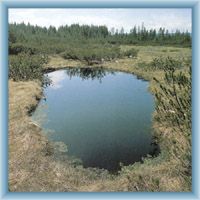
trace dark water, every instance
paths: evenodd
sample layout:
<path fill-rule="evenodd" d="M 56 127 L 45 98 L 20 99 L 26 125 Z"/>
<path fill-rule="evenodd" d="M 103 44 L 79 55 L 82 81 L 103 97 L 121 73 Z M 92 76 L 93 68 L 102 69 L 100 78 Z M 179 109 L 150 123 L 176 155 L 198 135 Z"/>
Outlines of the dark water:
<path fill-rule="evenodd" d="M 126 165 L 139 161 L 148 154 L 152 153 L 154 148 L 151 144 L 152 140 L 151 129 L 151 120 L 154 109 L 154 103 L 152 95 L 148 91 L 148 82 L 141 80 L 130 74 L 119 72 L 104 71 L 100 68 L 96 70 L 86 69 L 75 69 L 69 69 L 52 72 L 47 75 L 52 80 L 52 84 L 44 89 L 44 95 L 46 99 L 42 99 L 33 115 L 33 119 L 45 129 L 50 140 L 57 141 L 61 141 L 68 145 L 68 154 L 81 159 L 84 167 L 95 167 L 107 169 L 111 171 L 115 171 L 119 169 L 119 163 Z"/>

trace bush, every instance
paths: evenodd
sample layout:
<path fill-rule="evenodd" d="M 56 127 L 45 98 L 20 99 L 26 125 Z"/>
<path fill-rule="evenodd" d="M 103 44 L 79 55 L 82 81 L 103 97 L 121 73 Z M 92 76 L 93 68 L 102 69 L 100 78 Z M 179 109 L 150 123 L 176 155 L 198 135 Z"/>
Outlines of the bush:
<path fill-rule="evenodd" d="M 176 71 L 176 66 L 174 66 L 175 61 L 172 62 L 172 58 L 171 60 L 170 58 L 171 62 L 164 63 L 165 69 L 164 67 L 165 73 L 164 83 L 162 83 L 155 78 L 154 79 L 157 83 L 159 87 L 159 90 L 157 90 L 155 95 L 156 101 L 156 110 L 158 114 L 156 118 L 156 120 L 160 122 L 160 123 L 167 122 L 173 126 L 173 127 L 177 128 L 182 132 L 186 134 L 186 136 L 190 136 L 191 134 L 191 65 L 190 63 L 189 69 L 190 69 L 188 73 L 179 72 L 178 74 Z"/>
<path fill-rule="evenodd" d="M 29 80 L 38 79 L 42 81 L 43 79 L 43 67 L 42 69 L 43 64 L 48 62 L 48 60 L 47 56 L 43 55 L 32 55 L 25 53 L 21 53 L 17 55 L 13 55 L 9 57 L 9 78 L 11 78 L 15 81 L 25 80 Z"/>
<path fill-rule="evenodd" d="M 29 46 L 23 45 L 25 44 L 17 43 L 9 43 L 9 54 L 12 55 L 16 55 L 20 53 L 26 53 L 32 55 L 38 53 L 37 49 Z"/>
<path fill-rule="evenodd" d="M 168 57 L 167 58 L 163 59 L 165 58 L 154 58 L 152 62 L 149 64 L 149 68 L 152 70 L 163 70 L 170 69 L 168 70 L 175 69 L 179 69 L 183 67 L 183 63 L 181 61 L 173 59 L 174 58 Z"/>
<path fill-rule="evenodd" d="M 124 52 L 123 55 L 129 57 L 137 57 L 139 50 L 132 48 L 131 49 Z"/>
<path fill-rule="evenodd" d="M 172 70 L 172 69 L 176 70 L 177 69 L 182 68 L 183 65 L 181 61 L 173 59 L 174 58 L 168 57 L 164 59 L 162 58 L 154 58 L 150 65 L 150 67 L 154 70 Z"/>
<path fill-rule="evenodd" d="M 138 66 L 137 67 L 142 70 L 145 71 L 151 70 L 150 69 L 149 64 L 145 62 L 138 62 Z"/>
<path fill-rule="evenodd" d="M 143 69 L 141 70 L 149 71 L 164 70 L 164 71 L 180 69 L 183 68 L 183 62 L 182 62 L 178 60 L 176 60 L 170 57 L 166 57 L 168 58 L 154 58 L 152 62 L 148 63 L 144 62 L 139 62 L 138 64 L 138 68 Z"/>
<path fill-rule="evenodd" d="M 155 91 L 156 107 L 156 114 L 154 119 L 165 127 L 170 127 L 171 131 L 167 133 L 165 140 L 165 144 L 168 149 L 167 151 L 169 155 L 173 157 L 180 162 L 180 166 L 183 167 L 183 171 L 181 172 L 181 176 L 184 177 L 189 186 L 191 183 L 192 164 L 191 149 L 191 142 L 192 120 L 191 115 L 192 111 L 191 102 L 191 61 L 190 64 L 186 66 L 190 68 L 188 72 L 177 72 L 175 67 L 173 65 L 165 67 L 165 75 L 164 82 L 161 82 L 154 78 L 157 84 L 159 89 Z"/>
<path fill-rule="evenodd" d="M 101 44 L 95 45 L 88 44 L 86 45 L 81 45 L 80 48 L 74 47 L 68 48 L 65 52 L 61 53 L 61 56 L 65 59 L 70 59 L 84 61 L 89 65 L 96 64 L 100 64 L 104 61 L 108 61 L 113 59 L 118 58 L 121 56 L 119 47 L 108 46 L 104 45 L 99 45 Z"/>

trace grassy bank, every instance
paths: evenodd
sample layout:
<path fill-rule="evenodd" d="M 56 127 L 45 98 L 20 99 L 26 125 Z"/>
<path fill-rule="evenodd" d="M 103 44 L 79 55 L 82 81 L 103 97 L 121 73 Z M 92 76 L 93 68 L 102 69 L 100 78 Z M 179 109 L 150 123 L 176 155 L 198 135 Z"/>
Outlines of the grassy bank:
<path fill-rule="evenodd" d="M 161 57 L 165 58 L 169 56 L 173 58 L 183 60 L 191 57 L 191 49 L 189 48 L 166 47 L 164 46 L 137 46 L 125 45 L 121 45 L 120 47 L 122 52 L 133 48 L 138 50 L 138 54 L 136 58 L 128 58 L 126 57 L 122 59 L 118 58 L 108 62 L 105 61 L 104 63 L 96 65 L 93 65 L 93 67 L 98 66 L 102 66 L 106 68 L 111 69 L 133 73 L 138 74 L 136 75 L 141 76 L 145 79 L 150 80 L 154 77 L 162 77 L 163 71 L 157 71 L 159 70 L 153 71 L 145 71 L 141 68 L 139 66 L 140 63 L 150 63 L 154 58 Z M 70 59 L 65 59 L 60 56 L 55 54 L 56 55 L 53 55 L 49 56 L 49 60 L 48 64 L 45 65 L 45 68 L 51 69 L 56 70 L 54 69 L 59 69 L 67 67 L 75 67 L 79 66 L 81 67 L 88 66 L 83 63 L 79 61 Z"/>
<path fill-rule="evenodd" d="M 186 173 L 188 170 L 188 162 L 183 157 L 187 151 L 191 151 L 191 147 L 187 139 L 182 132 L 176 130 L 169 124 L 161 124 L 154 121 L 155 136 L 161 148 L 161 154 L 155 158 L 145 158 L 143 163 L 138 163 L 122 168 L 118 175 L 111 175 L 106 171 L 94 169 L 84 168 L 76 163 L 64 154 L 57 145 L 49 142 L 43 135 L 41 128 L 32 122 L 28 114 L 37 104 L 42 95 L 42 91 L 41 82 L 33 81 L 15 82 L 12 80 L 9 81 L 9 187 L 10 191 L 191 191 L 191 176 Z M 187 48 L 182 48 L 147 46 L 135 46 L 133 47 L 139 50 L 137 58 L 118 58 L 111 61 L 106 61 L 100 64 L 91 67 L 102 66 L 106 68 L 124 71 L 138 75 L 150 81 L 150 88 L 153 94 L 158 87 L 153 78 L 153 76 L 163 82 L 164 74 L 163 70 L 152 71 L 146 70 L 140 66 L 150 63 L 156 57 L 166 57 L 168 56 L 182 60 L 191 57 L 191 49 Z M 64 59 L 58 55 L 51 55 L 48 63 L 45 65 L 44 70 L 54 70 L 66 67 L 70 67 L 85 66 L 83 62 L 75 60 Z M 121 51 L 126 51 L 133 46 L 121 46 Z M 182 71 L 188 71 L 184 67 Z M 159 115 L 155 111 L 154 116 Z"/>

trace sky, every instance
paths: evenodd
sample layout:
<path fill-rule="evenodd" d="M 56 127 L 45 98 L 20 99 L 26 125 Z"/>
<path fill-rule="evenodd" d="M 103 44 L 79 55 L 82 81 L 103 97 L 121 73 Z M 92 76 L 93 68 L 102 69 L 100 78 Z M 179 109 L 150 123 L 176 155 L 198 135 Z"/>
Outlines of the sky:
<path fill-rule="evenodd" d="M 70 25 L 75 23 L 93 25 L 106 25 L 110 31 L 112 27 L 119 30 L 123 27 L 126 33 L 127 32 L 136 25 L 137 27 L 143 23 L 147 29 L 154 28 L 158 30 L 161 27 L 168 29 L 170 32 L 174 32 L 177 28 L 181 31 L 187 31 L 191 32 L 192 26 L 192 12 L 190 8 L 184 9 L 180 8 L 176 9 L 175 8 L 169 9 L 133 9 L 116 9 L 96 9 L 92 8 L 88 9 L 80 8 L 82 9 L 69 9 L 65 8 L 61 9 L 47 9 L 41 8 L 32 9 L 23 8 L 25 9 L 17 8 L 13 9 L 9 9 L 9 24 L 14 22 L 19 23 L 24 22 L 25 24 L 29 23 L 35 25 L 48 27 L 51 25 L 57 28 L 62 25 Z"/>

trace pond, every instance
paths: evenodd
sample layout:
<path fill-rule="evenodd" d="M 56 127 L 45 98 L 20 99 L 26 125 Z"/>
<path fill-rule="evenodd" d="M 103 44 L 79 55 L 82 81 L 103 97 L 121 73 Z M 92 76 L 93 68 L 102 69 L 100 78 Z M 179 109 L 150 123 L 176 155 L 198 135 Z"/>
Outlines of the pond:
<path fill-rule="evenodd" d="M 131 74 L 115 71 L 104 70 L 103 68 L 67 68 L 69 69 L 59 70 L 46 74 L 51 81 L 50 85 L 44 88 L 44 98 L 41 99 L 32 117 L 45 131 L 50 141 L 63 141 L 67 146 L 68 154 L 82 160 L 83 167 L 90 167 L 103 168 L 112 171 L 120 170 L 120 162 L 124 165 L 128 165 L 140 160 L 145 156 L 154 152 L 155 147 L 152 143 L 152 114 L 154 110 L 154 101 L 153 97 L 148 90 L 148 82 L 140 79 Z"/>

